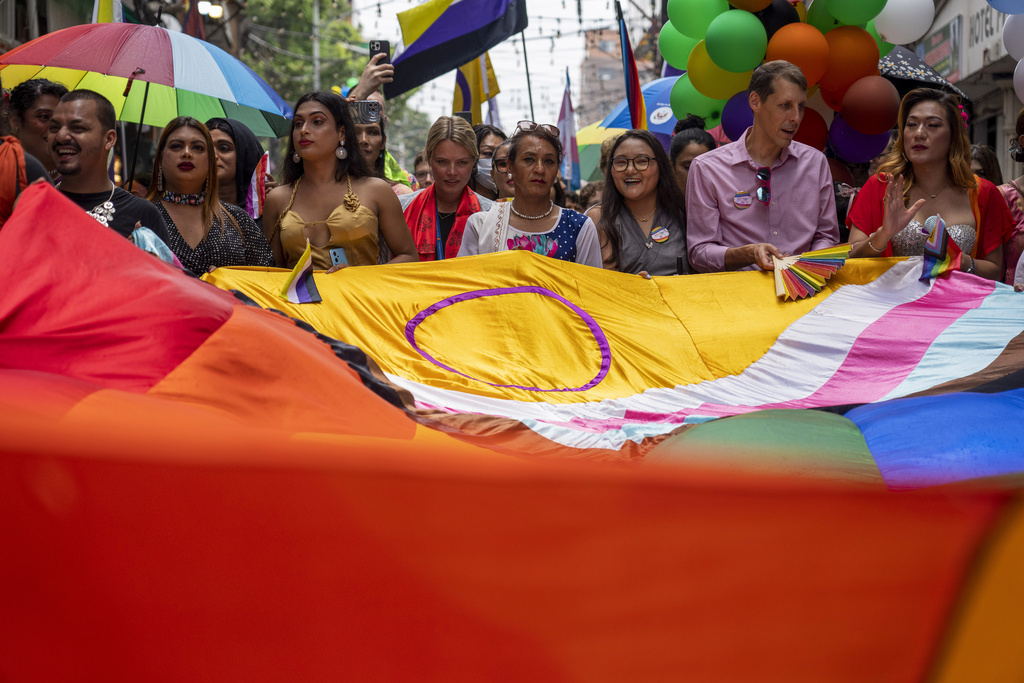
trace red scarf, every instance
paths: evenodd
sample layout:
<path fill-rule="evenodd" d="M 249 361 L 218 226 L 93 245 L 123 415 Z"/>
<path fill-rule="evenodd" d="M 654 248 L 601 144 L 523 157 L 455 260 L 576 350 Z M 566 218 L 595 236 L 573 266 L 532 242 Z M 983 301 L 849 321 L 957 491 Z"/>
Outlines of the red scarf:
<path fill-rule="evenodd" d="M 3 136 L 3 142 L 0 146 L 0 178 L 5 179 L 0 184 L 0 227 L 7 220 L 12 212 L 17 195 L 25 188 L 27 183 L 25 159 L 21 144 L 14 136 Z"/>
<path fill-rule="evenodd" d="M 437 260 L 437 244 L 439 234 L 435 192 L 436 185 L 432 185 L 416 195 L 404 211 L 404 217 L 412 233 L 421 262 Z M 463 191 L 456 211 L 455 222 L 447 240 L 444 245 L 444 259 L 452 258 L 458 255 L 466 222 L 471 215 L 482 210 L 476 194 L 466 186 Z"/>

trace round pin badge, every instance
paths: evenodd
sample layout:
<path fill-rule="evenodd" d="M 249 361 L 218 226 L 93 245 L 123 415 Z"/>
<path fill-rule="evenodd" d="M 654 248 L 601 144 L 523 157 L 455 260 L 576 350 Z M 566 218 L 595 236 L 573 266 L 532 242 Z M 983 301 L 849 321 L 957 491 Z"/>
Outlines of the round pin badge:
<path fill-rule="evenodd" d="M 734 204 L 736 208 L 741 210 L 750 208 L 752 201 L 752 197 L 750 193 L 745 191 L 740 191 L 735 194 L 734 199 Z"/>
<path fill-rule="evenodd" d="M 669 236 L 669 232 L 666 227 L 659 226 L 653 230 L 650 234 L 651 239 L 655 242 L 662 243 L 668 240 Z"/>

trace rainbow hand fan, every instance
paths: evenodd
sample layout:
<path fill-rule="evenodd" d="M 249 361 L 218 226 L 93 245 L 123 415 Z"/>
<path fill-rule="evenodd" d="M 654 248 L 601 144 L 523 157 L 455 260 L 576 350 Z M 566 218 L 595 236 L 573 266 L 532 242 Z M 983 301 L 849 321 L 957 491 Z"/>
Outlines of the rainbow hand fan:
<path fill-rule="evenodd" d="M 843 266 L 851 248 L 848 243 L 837 246 L 782 258 L 773 257 L 776 291 L 776 295 L 788 299 L 801 299 L 814 294 L 821 290 L 827 280 Z"/>

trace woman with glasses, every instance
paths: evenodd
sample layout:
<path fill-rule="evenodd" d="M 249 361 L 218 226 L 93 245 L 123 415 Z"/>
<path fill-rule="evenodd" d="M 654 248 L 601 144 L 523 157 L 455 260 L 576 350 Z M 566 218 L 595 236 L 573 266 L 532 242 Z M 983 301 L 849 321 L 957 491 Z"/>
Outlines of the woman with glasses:
<path fill-rule="evenodd" d="M 525 250 L 562 260 L 601 268 L 601 254 L 596 228 L 592 220 L 572 210 L 557 207 L 551 197 L 551 190 L 557 178 L 563 155 L 558 129 L 548 124 L 537 124 L 531 121 L 521 121 L 509 144 L 508 153 L 509 170 L 514 184 L 514 195 L 511 201 L 496 203 L 485 215 L 468 223 L 459 256 L 516 250 Z"/>
<path fill-rule="evenodd" d="M 492 202 L 472 191 L 468 186 L 478 155 L 476 137 L 471 126 L 463 118 L 442 116 L 433 124 L 428 132 L 424 153 L 429 164 L 434 183 L 424 190 L 400 197 L 406 222 L 412 233 L 420 261 L 430 261 L 458 256 L 467 220 L 473 214 L 491 207 Z"/>
<path fill-rule="evenodd" d="M 497 190 L 497 194 L 496 201 L 502 201 L 509 200 L 513 197 L 515 185 L 512 174 L 510 173 L 508 152 L 511 144 L 511 140 L 507 139 L 500 144 L 494 151 L 492 161 L 491 177 Z"/>
<path fill-rule="evenodd" d="M 610 178 L 604 187 L 600 208 L 591 210 L 589 215 L 595 219 L 601 233 L 604 268 L 651 277 L 690 273 L 687 255 L 685 209 L 685 201 L 679 189 L 669 160 L 660 142 L 649 131 L 631 130 L 620 135 L 612 147 L 609 164 Z"/>
<path fill-rule="evenodd" d="M 850 230 L 851 257 L 900 256 L 922 255 L 933 224 L 931 217 L 941 216 L 951 238 L 963 253 L 960 270 L 994 280 L 1003 278 L 1002 246 L 1013 226 L 1010 212 L 995 186 L 987 180 L 975 177 L 970 168 L 970 143 L 957 96 L 937 90 L 920 88 L 910 92 L 903 99 L 898 116 L 898 138 L 890 153 L 855 198 L 846 220 Z"/>

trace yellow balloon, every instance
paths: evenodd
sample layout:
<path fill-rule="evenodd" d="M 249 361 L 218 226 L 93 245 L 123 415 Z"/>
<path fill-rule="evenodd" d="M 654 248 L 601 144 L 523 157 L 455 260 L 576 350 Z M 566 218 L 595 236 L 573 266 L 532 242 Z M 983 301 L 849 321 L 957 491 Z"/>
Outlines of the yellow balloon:
<path fill-rule="evenodd" d="M 705 45 L 705 41 L 701 40 L 692 50 L 687 61 L 687 70 L 692 86 L 699 92 L 707 97 L 715 99 L 727 99 L 738 92 L 747 89 L 753 71 L 737 73 L 727 71 L 715 64 L 708 54 Z"/>
<path fill-rule="evenodd" d="M 799 17 L 799 21 L 803 23 L 807 23 L 807 10 L 805 4 L 802 0 L 797 1 L 799 2 L 794 3 L 794 7 L 797 11 Z"/>

